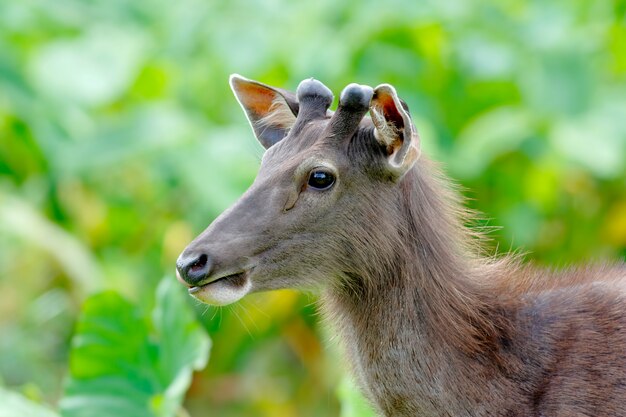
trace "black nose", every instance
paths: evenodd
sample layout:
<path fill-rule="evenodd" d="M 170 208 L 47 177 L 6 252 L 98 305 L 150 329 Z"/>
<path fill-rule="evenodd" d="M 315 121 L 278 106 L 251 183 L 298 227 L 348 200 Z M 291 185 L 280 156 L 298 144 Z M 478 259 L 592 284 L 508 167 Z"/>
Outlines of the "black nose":
<path fill-rule="evenodd" d="M 211 269 L 211 263 L 208 255 L 204 254 L 196 255 L 198 254 L 187 254 L 183 253 L 178 259 L 176 263 L 177 270 L 184 281 L 191 285 L 196 285 L 201 282 L 204 278 L 208 276 Z"/>

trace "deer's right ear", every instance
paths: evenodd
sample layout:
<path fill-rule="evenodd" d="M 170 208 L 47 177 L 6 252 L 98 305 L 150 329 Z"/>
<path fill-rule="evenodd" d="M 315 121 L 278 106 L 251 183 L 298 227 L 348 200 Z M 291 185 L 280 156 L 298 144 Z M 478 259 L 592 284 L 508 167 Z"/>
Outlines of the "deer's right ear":
<path fill-rule="evenodd" d="M 247 79 L 234 73 L 230 78 L 230 85 L 247 118 L 250 123 L 259 142 L 267 149 L 285 137 L 295 122 L 299 107 L 295 94 L 288 91 L 266 85 L 259 82 Z"/>

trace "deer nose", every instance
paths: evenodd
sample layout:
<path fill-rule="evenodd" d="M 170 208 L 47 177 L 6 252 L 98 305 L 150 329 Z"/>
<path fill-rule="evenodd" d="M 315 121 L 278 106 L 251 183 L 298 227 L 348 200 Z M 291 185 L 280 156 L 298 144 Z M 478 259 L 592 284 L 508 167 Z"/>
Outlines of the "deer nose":
<path fill-rule="evenodd" d="M 187 284 L 194 286 L 201 282 L 205 278 L 209 275 L 212 266 L 212 262 L 207 254 L 190 254 L 182 253 L 175 264 L 179 275 Z"/>

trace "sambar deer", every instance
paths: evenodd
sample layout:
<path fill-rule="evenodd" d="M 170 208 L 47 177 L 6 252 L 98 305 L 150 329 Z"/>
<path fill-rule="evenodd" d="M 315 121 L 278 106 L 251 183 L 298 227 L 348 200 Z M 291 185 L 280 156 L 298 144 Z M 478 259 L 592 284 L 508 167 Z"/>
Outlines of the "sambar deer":
<path fill-rule="evenodd" d="M 466 213 L 451 183 L 420 151 L 420 141 L 407 107 L 390 84 L 374 88 L 350 83 L 341 93 L 336 112 L 328 110 L 334 97 L 328 88 L 315 79 L 304 80 L 294 93 L 233 75 L 230 84 L 265 152 L 257 178 L 247 192 L 184 250 L 177 262 L 178 278 L 195 298 L 209 304 L 222 305 L 234 302 L 251 292 L 293 287 L 320 291 L 322 309 L 340 336 L 360 388 L 382 416 L 626 416 L 626 268 L 624 263 L 576 268 L 558 272 L 523 266 L 512 256 L 483 257 L 476 234 L 465 226 Z"/>

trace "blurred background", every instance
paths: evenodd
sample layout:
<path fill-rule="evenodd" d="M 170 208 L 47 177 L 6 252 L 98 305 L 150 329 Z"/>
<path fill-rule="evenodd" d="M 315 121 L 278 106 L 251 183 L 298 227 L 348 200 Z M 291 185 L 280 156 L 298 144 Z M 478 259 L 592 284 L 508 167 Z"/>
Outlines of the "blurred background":
<path fill-rule="evenodd" d="M 591 260 L 623 259 L 626 255 L 626 0 L 507 0 L 488 2 L 473 0 L 312 1 L 108 0 L 0 0 L 0 379 L 7 385 L 54 405 L 61 393 L 70 338 L 82 300 L 93 291 L 112 287 L 140 304 L 152 305 L 155 285 L 165 274 L 173 277 L 174 261 L 182 249 L 253 182 L 262 152 L 228 87 L 228 74 L 234 73 L 293 90 L 303 78 L 314 76 L 338 94 L 347 83 L 392 83 L 410 107 L 426 150 L 466 191 L 470 206 L 484 213 L 483 225 L 503 227 L 491 233 L 491 252 L 521 251 L 529 261 L 560 266 Z M 208 367 L 195 376 L 185 404 L 191 416 L 337 416 L 336 388 L 344 372 L 335 344 L 319 322 L 314 295 L 283 291 L 247 297 L 242 303 L 219 309 L 192 304 L 214 342 Z"/>

